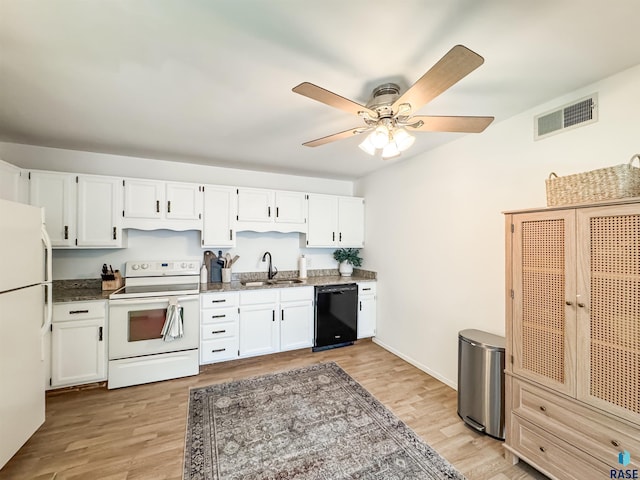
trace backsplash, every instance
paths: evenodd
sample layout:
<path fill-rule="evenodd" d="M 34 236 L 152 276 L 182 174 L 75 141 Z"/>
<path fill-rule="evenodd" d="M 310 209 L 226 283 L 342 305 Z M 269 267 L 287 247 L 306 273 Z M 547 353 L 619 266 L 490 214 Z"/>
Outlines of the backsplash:
<path fill-rule="evenodd" d="M 168 259 L 203 260 L 204 249 L 200 245 L 200 231 L 188 231 L 180 232 L 165 230 L 148 231 L 128 230 L 128 248 L 118 249 L 54 249 L 53 254 L 53 276 L 55 280 L 68 279 L 89 279 L 99 277 L 101 266 L 106 263 L 124 274 L 124 262 L 132 260 L 161 260 Z M 239 232 L 237 236 L 237 246 L 230 249 L 222 249 L 223 254 L 240 255 L 240 259 L 233 266 L 233 274 L 267 271 L 267 262 L 260 262 L 265 251 L 272 253 L 273 264 L 281 272 L 297 270 L 299 257 L 303 253 L 306 257 L 309 270 L 337 269 L 337 262 L 331 257 L 335 248 L 321 249 L 300 248 L 301 240 L 304 236 L 297 233 L 286 234 L 271 232 L 267 233 Z M 219 249 L 210 249 L 217 254 Z"/>

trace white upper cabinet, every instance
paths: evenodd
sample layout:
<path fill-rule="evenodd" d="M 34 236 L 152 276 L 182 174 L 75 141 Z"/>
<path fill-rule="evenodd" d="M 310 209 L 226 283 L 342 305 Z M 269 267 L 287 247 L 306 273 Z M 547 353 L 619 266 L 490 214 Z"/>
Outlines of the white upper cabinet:
<path fill-rule="evenodd" d="M 168 182 L 166 185 L 166 218 L 170 219 L 191 220 L 200 220 L 202 212 L 202 187 L 198 185 L 189 183 L 180 183 Z"/>
<path fill-rule="evenodd" d="M 139 179 L 125 179 L 124 186 L 124 196 L 123 227 L 147 230 L 161 229 L 182 230 L 202 230 L 202 213 L 203 189 L 201 185 L 190 183 L 168 182 Z"/>
<path fill-rule="evenodd" d="M 78 175 L 77 180 L 77 245 L 84 247 L 119 247 L 123 246 L 121 224 L 122 196 L 122 180 L 118 178 L 101 176 L 85 175 Z"/>
<path fill-rule="evenodd" d="M 124 218 L 160 219 L 162 217 L 161 208 L 164 204 L 164 182 L 136 179 L 126 179 L 124 183 Z"/>
<path fill-rule="evenodd" d="M 301 226 L 306 224 L 307 211 L 306 194 L 298 192 L 276 191 L 275 194 L 275 205 L 276 211 L 275 222 L 282 224 L 292 224 Z"/>
<path fill-rule="evenodd" d="M 202 247 L 234 247 L 236 243 L 235 227 L 236 209 L 236 188 L 210 185 L 204 185 L 204 192 Z"/>
<path fill-rule="evenodd" d="M 237 231 L 249 230 L 263 232 L 269 231 L 286 232 L 306 232 L 306 194 L 299 192 L 277 191 L 252 188 L 238 188 L 237 193 L 238 198 Z"/>
<path fill-rule="evenodd" d="M 29 175 L 29 203 L 35 206 L 44 207 L 46 228 L 54 247 L 70 247 L 75 245 L 76 233 L 76 192 L 75 175 L 67 173 L 32 171 Z"/>
<path fill-rule="evenodd" d="M 358 248 L 364 246 L 364 199 L 357 197 L 342 197 L 318 194 L 308 194 L 308 226 L 306 247 L 347 247 Z"/>
<path fill-rule="evenodd" d="M 76 175 L 68 173 L 33 171 L 29 175 L 30 204 L 44 207 L 46 227 L 52 242 L 52 246 L 58 248 L 65 247 L 103 248 L 124 246 L 121 228 L 122 190 L 122 180 L 118 178 L 92 175 Z"/>

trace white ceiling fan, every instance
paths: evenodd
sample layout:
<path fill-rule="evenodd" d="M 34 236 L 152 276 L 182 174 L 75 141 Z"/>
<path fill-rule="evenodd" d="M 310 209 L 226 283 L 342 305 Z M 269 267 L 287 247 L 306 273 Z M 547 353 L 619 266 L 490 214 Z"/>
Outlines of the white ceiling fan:
<path fill-rule="evenodd" d="M 304 143 L 305 146 L 314 147 L 359 134 L 370 132 L 359 147 L 371 155 L 381 150 L 383 159 L 395 158 L 412 145 L 415 139 L 409 132 L 417 131 L 478 133 L 483 131 L 495 118 L 487 116 L 434 116 L 412 115 L 419 109 L 459 81 L 484 63 L 484 58 L 462 45 L 456 45 L 404 93 L 400 95 L 400 87 L 393 83 L 382 84 L 373 90 L 371 99 L 366 105 L 362 105 L 308 82 L 304 82 L 292 89 L 296 93 L 358 116 L 364 121 L 363 125 Z"/>

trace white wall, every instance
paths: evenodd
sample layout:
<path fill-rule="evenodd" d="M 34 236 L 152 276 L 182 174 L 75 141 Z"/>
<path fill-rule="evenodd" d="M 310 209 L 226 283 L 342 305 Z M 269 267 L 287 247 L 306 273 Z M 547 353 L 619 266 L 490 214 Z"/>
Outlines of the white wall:
<path fill-rule="evenodd" d="M 564 175 L 625 163 L 640 150 L 640 87 L 640 65 L 492 126 L 481 135 L 470 135 L 413 159 L 402 161 L 374 173 L 356 183 L 356 193 L 366 198 L 366 247 L 363 252 L 365 267 L 378 272 L 378 315 L 377 338 L 381 344 L 452 386 L 457 386 L 457 332 L 462 329 L 475 328 L 504 336 L 504 224 L 502 210 L 546 206 L 545 181 L 551 171 Z M 533 141 L 533 116 L 595 92 L 599 93 L 599 122 L 537 141 Z"/>
<path fill-rule="evenodd" d="M 0 143 L 0 158 L 13 165 L 26 169 L 36 169 L 80 173 L 134 177 L 213 184 L 256 187 L 342 195 L 352 195 L 354 182 L 260 172 L 146 159 L 7 143 Z M 122 269 L 127 260 L 156 260 L 169 258 L 202 260 L 204 250 L 200 245 L 200 232 L 175 232 L 164 230 L 149 232 L 128 229 L 128 249 L 86 249 L 54 250 L 53 259 L 54 279 L 98 278 L 103 262 L 112 265 L 114 269 Z M 236 248 L 222 251 L 240 255 L 240 259 L 233 267 L 234 272 L 266 271 L 266 263 L 259 262 L 266 250 L 272 252 L 274 265 L 281 270 L 297 270 L 297 258 L 304 253 L 308 258 L 308 269 L 338 268 L 332 257 L 333 249 L 312 249 L 300 248 L 300 234 L 238 232 Z M 13 183 L 14 167 L 5 164 L 8 170 L 0 168 L 0 181 Z"/>

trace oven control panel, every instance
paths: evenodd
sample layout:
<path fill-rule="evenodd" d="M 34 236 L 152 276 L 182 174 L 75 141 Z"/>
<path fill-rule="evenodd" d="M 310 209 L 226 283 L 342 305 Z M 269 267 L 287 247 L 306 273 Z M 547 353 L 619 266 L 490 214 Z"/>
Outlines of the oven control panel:
<path fill-rule="evenodd" d="M 200 271 L 200 262 L 195 260 L 181 260 L 177 261 L 128 261 L 125 265 L 125 277 L 156 277 L 169 276 L 192 275 L 199 275 Z"/>

